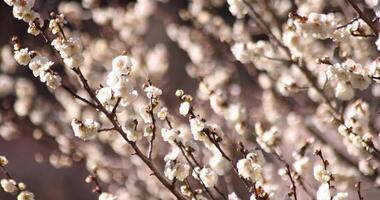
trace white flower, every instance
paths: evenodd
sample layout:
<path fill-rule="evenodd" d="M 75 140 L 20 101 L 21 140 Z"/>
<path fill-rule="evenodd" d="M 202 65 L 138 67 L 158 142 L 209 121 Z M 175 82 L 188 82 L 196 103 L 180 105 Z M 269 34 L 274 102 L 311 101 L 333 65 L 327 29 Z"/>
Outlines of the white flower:
<path fill-rule="evenodd" d="M 326 182 L 330 180 L 330 176 L 329 172 L 325 170 L 323 166 L 318 164 L 319 165 L 314 166 L 314 178 L 318 181 L 322 182 Z"/>
<path fill-rule="evenodd" d="M 5 192 L 9 193 L 13 193 L 17 191 L 17 189 L 16 182 L 14 180 L 8 179 L 2 179 L 0 182 L 1 186 Z"/>
<path fill-rule="evenodd" d="M 20 9 L 30 10 L 34 5 L 35 4 L 35 0 L 14 0 L 13 3 L 14 1 L 14 5 L 12 6 L 16 7 L 20 7 Z"/>
<path fill-rule="evenodd" d="M 189 113 L 190 109 L 190 103 L 186 101 L 185 101 L 180 104 L 179 113 L 184 116 L 185 116 Z"/>
<path fill-rule="evenodd" d="M 244 64 L 245 64 L 249 63 L 250 59 L 250 56 L 245 43 L 239 42 L 240 43 L 236 43 L 232 46 L 231 47 L 231 51 L 236 59 Z"/>
<path fill-rule="evenodd" d="M 71 57 L 64 58 L 64 62 L 66 66 L 72 69 L 78 68 L 83 65 L 84 59 L 83 55 L 79 54 L 77 54 Z"/>
<path fill-rule="evenodd" d="M 318 189 L 316 194 L 317 200 L 330 200 L 331 197 L 328 183 L 322 183 Z"/>
<path fill-rule="evenodd" d="M 260 165 L 264 165 L 265 163 L 265 159 L 261 151 L 259 150 L 252 153 L 249 153 L 246 157 L 246 158 L 251 160 L 252 162 L 257 164 Z"/>
<path fill-rule="evenodd" d="M 170 129 L 162 128 L 161 131 L 162 136 L 164 141 L 165 141 L 171 144 L 174 144 L 176 140 L 177 139 L 179 134 L 178 131 L 174 130 L 175 129 Z"/>
<path fill-rule="evenodd" d="M 334 196 L 332 200 L 348 200 L 348 195 L 349 197 L 348 193 L 344 192 L 340 192 L 338 193 Z"/>
<path fill-rule="evenodd" d="M 261 123 L 256 123 L 255 126 L 255 132 L 257 136 L 256 140 L 261 147 L 267 152 L 271 152 L 278 141 L 279 140 L 278 131 L 277 127 L 275 126 L 271 127 L 269 130 L 265 131 L 264 130 L 261 125 Z"/>
<path fill-rule="evenodd" d="M 59 49 L 58 49 L 60 53 L 62 58 L 69 58 L 75 56 L 73 55 L 81 54 L 82 48 L 81 44 L 79 39 L 75 37 L 70 37 L 69 39 L 65 41 L 61 44 Z"/>
<path fill-rule="evenodd" d="M 18 64 L 19 63 L 21 65 L 28 65 L 31 59 L 31 57 L 30 56 L 27 48 L 22 48 L 24 49 L 21 49 L 17 51 L 15 51 L 14 57 Z"/>
<path fill-rule="evenodd" d="M 190 167 L 188 164 L 177 162 L 172 167 L 173 163 L 172 161 L 168 161 L 165 166 L 165 172 L 164 170 L 165 175 L 169 180 L 173 180 L 175 178 L 179 180 L 180 181 L 184 181 L 184 179 L 190 175 Z"/>
<path fill-rule="evenodd" d="M 34 199 L 34 194 L 31 192 L 27 191 L 23 191 L 17 196 L 17 200 L 34 200 L 35 198 Z"/>
<path fill-rule="evenodd" d="M 238 18 L 242 18 L 248 13 L 248 9 L 244 3 L 243 0 L 227 0 L 227 1 L 229 5 L 229 10 L 232 14 Z"/>
<path fill-rule="evenodd" d="M 46 82 L 46 85 L 52 89 L 54 90 L 61 85 L 61 82 L 62 80 L 60 76 L 51 74 L 52 73 L 48 72 L 46 73 L 42 73 L 40 74 L 40 78 L 41 82 Z"/>
<path fill-rule="evenodd" d="M 35 77 L 40 76 L 41 73 L 46 73 L 46 72 L 54 63 L 50 61 L 47 57 L 37 55 L 39 56 L 34 57 L 29 63 L 28 67 L 32 70 L 33 74 Z"/>
<path fill-rule="evenodd" d="M 305 156 L 297 160 L 293 163 L 293 166 L 296 172 L 300 174 L 303 174 L 307 172 L 311 167 L 311 163 L 309 158 Z"/>
<path fill-rule="evenodd" d="M 112 60 L 112 71 L 113 71 L 119 74 L 129 74 L 131 70 L 132 64 L 131 60 L 128 56 L 122 55 L 117 57 Z"/>
<path fill-rule="evenodd" d="M 194 135 L 198 132 L 202 131 L 205 127 L 205 125 L 204 121 L 203 121 L 197 117 L 193 118 L 191 118 L 190 121 L 190 125 L 191 131 L 193 134 Z"/>
<path fill-rule="evenodd" d="M 235 192 L 232 193 L 228 195 L 228 200 L 241 200 L 236 194 Z"/>
<path fill-rule="evenodd" d="M 100 194 L 98 200 L 116 200 L 117 198 L 118 197 L 112 194 L 103 192 L 103 193 Z"/>
<path fill-rule="evenodd" d="M 324 14 L 314 13 L 310 13 L 308 16 L 306 22 L 302 19 L 296 18 L 294 21 L 294 23 L 299 30 L 306 33 L 307 34 L 319 39 L 326 39 L 333 36 L 333 32 L 335 31 L 337 24 L 334 13 Z"/>
<path fill-rule="evenodd" d="M 340 99 L 346 101 L 351 100 L 354 96 L 355 93 L 354 92 L 353 88 L 349 85 L 343 82 L 339 82 L 336 87 L 335 90 L 335 96 Z"/>
<path fill-rule="evenodd" d="M 371 79 L 367 76 L 359 74 L 354 74 L 356 73 L 352 74 L 351 73 L 351 77 L 350 81 L 353 88 L 357 88 L 361 90 L 368 88 L 371 83 Z"/>
<path fill-rule="evenodd" d="M 217 184 L 218 178 L 217 174 L 211 169 L 206 167 L 204 167 L 200 170 L 199 175 L 202 181 L 207 188 L 213 187 Z"/>
<path fill-rule="evenodd" d="M 112 88 L 108 87 L 104 87 L 100 89 L 99 89 L 97 93 L 96 97 L 100 102 L 100 103 L 108 109 L 108 108 L 113 109 L 109 107 L 113 106 L 116 102 L 116 100 L 113 95 Z"/>
<path fill-rule="evenodd" d="M 143 90 L 146 92 L 148 98 L 155 98 L 159 97 L 162 93 L 162 90 L 154 86 L 151 85 L 147 87 Z"/>
<path fill-rule="evenodd" d="M 98 131 L 99 127 L 100 129 L 100 124 L 97 122 L 91 119 L 86 119 L 83 121 L 81 121 L 77 119 L 73 119 L 71 123 L 72 128 L 76 137 L 78 137 L 84 140 L 87 140 L 94 136 Z"/>
<path fill-rule="evenodd" d="M 7 165 L 8 163 L 8 161 L 6 157 L 4 156 L 0 156 L 0 166 L 4 166 L 3 167 Z"/>
<path fill-rule="evenodd" d="M 250 179 L 255 182 L 259 180 L 261 178 L 262 174 L 262 167 L 259 165 L 255 163 L 250 159 L 240 159 L 237 163 L 237 167 L 239 175 L 246 179 Z"/>
<path fill-rule="evenodd" d="M 167 107 L 163 107 L 158 111 L 157 116 L 160 120 L 165 120 L 168 115 L 168 111 Z"/>

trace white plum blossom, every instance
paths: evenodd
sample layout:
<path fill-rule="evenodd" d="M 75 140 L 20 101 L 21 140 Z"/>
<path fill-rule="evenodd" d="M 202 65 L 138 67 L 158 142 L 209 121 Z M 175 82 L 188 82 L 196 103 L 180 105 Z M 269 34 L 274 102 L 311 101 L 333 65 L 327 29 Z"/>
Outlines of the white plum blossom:
<path fill-rule="evenodd" d="M 7 165 L 8 163 L 8 159 L 4 156 L 0 156 L 0 166 L 3 167 Z"/>
<path fill-rule="evenodd" d="M 1 186 L 5 192 L 9 193 L 13 193 L 17 191 L 18 189 L 16 185 L 17 184 L 14 180 L 8 179 L 2 179 L 0 182 Z"/>
<path fill-rule="evenodd" d="M 174 144 L 177 139 L 179 135 L 178 131 L 177 131 L 174 129 L 170 129 L 162 128 L 161 131 L 162 136 L 164 141 L 165 141 L 171 144 Z"/>
<path fill-rule="evenodd" d="M 15 51 L 14 56 L 15 60 L 21 65 L 28 65 L 31 59 L 30 54 L 29 56 L 29 52 L 27 48 L 22 48 L 24 49 L 21 49 L 17 51 Z"/>
<path fill-rule="evenodd" d="M 246 157 L 246 158 L 241 159 L 237 162 L 236 166 L 238 170 L 239 175 L 246 179 L 250 179 L 255 182 L 262 178 L 262 170 L 263 172 L 262 166 L 265 162 L 265 160 L 261 152 L 259 151 L 258 151 L 253 153 L 249 153 Z"/>
<path fill-rule="evenodd" d="M 73 119 L 71 123 L 72 128 L 76 137 L 80 138 L 85 141 L 90 139 L 91 138 L 96 135 L 100 127 L 100 124 L 97 122 L 91 119 L 86 119 L 83 121 L 81 121 L 77 119 Z"/>
<path fill-rule="evenodd" d="M 228 195 L 228 200 L 241 200 L 237 195 L 235 192 L 232 193 Z"/>
<path fill-rule="evenodd" d="M 314 178 L 318 181 L 322 182 L 326 182 L 330 180 L 331 178 L 330 172 L 329 172 L 323 168 L 325 167 L 319 164 L 314 166 Z"/>
<path fill-rule="evenodd" d="M 157 97 L 161 96 L 162 92 L 162 90 L 154 86 L 150 85 L 151 86 L 147 86 L 144 90 L 145 91 L 148 98 L 159 98 Z"/>
<path fill-rule="evenodd" d="M 18 200 L 35 200 L 35 197 L 33 193 L 28 191 L 22 191 L 22 192 L 18 194 L 17 199 Z"/>
<path fill-rule="evenodd" d="M 329 184 L 327 183 L 322 183 L 319 187 L 317 191 L 317 192 L 316 196 L 317 200 L 330 200 L 331 198 Z"/>
<path fill-rule="evenodd" d="M 261 147 L 267 152 L 271 152 L 273 151 L 273 147 L 277 144 L 279 140 L 278 131 L 277 127 L 274 126 L 272 127 L 268 130 L 264 131 L 263 127 L 262 127 L 261 123 L 256 123 L 255 126 L 255 132 L 257 136 L 256 140 Z"/>
<path fill-rule="evenodd" d="M 99 196 L 98 200 L 117 200 L 117 196 L 114 195 L 109 193 L 102 192 Z"/>
<path fill-rule="evenodd" d="M 348 84 L 343 82 L 339 82 L 337 85 L 337 87 L 335 89 L 335 96 L 340 99 L 344 101 L 346 101 L 350 100 L 354 97 L 355 93 L 354 90 L 351 85 Z"/>
<path fill-rule="evenodd" d="M 112 71 L 117 73 L 120 74 L 129 74 L 131 70 L 132 66 L 132 64 L 131 60 L 128 56 L 124 55 L 120 55 L 122 56 L 118 56 L 112 60 Z"/>
<path fill-rule="evenodd" d="M 316 38 L 321 39 L 326 39 L 330 37 L 332 37 L 332 35 L 335 30 L 337 25 L 335 16 L 333 13 L 325 14 L 314 13 L 310 13 L 306 18 L 298 17 L 294 20 L 294 23 L 298 29 L 306 34 L 311 35 Z"/>
<path fill-rule="evenodd" d="M 348 193 L 344 192 L 340 192 L 338 193 L 334 196 L 332 200 L 348 200 L 348 195 L 349 197 Z"/>
<path fill-rule="evenodd" d="M 246 5 L 244 4 L 243 0 L 227 0 L 227 1 L 229 5 L 229 9 L 232 14 L 238 18 L 242 18 L 248 13 L 248 9 Z"/>
<path fill-rule="evenodd" d="M 57 38 L 58 39 L 53 40 L 52 44 L 55 48 L 60 54 L 64 62 L 69 68 L 74 69 L 78 68 L 83 65 L 84 59 L 83 52 L 83 48 L 80 39 L 76 37 L 71 37 L 66 40 Z"/>
<path fill-rule="evenodd" d="M 207 188 L 214 187 L 217 183 L 218 179 L 218 175 L 211 169 L 207 167 L 203 167 L 200 171 L 199 174 L 200 178 L 204 184 Z"/>
<path fill-rule="evenodd" d="M 167 118 L 168 114 L 168 108 L 166 107 L 162 107 L 157 113 L 157 117 L 161 120 L 165 120 Z"/>
<path fill-rule="evenodd" d="M 189 113 L 190 109 L 191 106 L 189 102 L 185 101 L 180 104 L 179 113 L 184 116 L 185 116 Z"/>
<path fill-rule="evenodd" d="M 188 164 L 184 163 L 176 162 L 173 164 L 173 161 L 168 161 L 165 166 L 165 175 L 169 180 L 173 180 L 175 178 L 179 180 L 180 181 L 184 181 L 184 179 L 190 175 L 190 167 Z"/>

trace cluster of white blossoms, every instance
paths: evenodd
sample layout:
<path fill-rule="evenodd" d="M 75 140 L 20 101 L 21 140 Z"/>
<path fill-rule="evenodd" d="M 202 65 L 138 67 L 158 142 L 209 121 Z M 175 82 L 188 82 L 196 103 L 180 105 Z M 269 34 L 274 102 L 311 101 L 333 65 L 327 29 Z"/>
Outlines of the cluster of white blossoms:
<path fill-rule="evenodd" d="M 100 124 L 97 122 L 91 119 L 86 119 L 83 121 L 81 121 L 77 119 L 73 119 L 71 123 L 71 126 L 73 130 L 76 137 L 80 138 L 85 141 L 90 139 L 96 135 L 100 127 Z"/>
<path fill-rule="evenodd" d="M 332 35 L 336 28 L 337 24 L 335 16 L 333 13 L 325 14 L 313 13 L 311 13 L 306 17 L 297 16 L 294 21 L 294 23 L 297 28 L 297 29 L 302 30 L 303 33 L 311 35 L 316 38 L 321 39 L 326 39 L 330 37 Z"/>
<path fill-rule="evenodd" d="M 332 196 L 330 191 L 330 187 L 328 183 L 322 183 L 319 187 L 316 194 L 316 199 L 319 200 L 346 200 L 350 199 L 347 197 L 349 197 L 348 193 L 344 192 L 339 192 L 335 194 L 337 195 Z"/>
<path fill-rule="evenodd" d="M 338 63 L 328 66 L 328 69 L 327 73 L 329 81 L 335 81 L 336 83 L 335 92 L 335 96 L 340 99 L 346 101 L 351 100 L 355 95 L 354 89 L 364 90 L 368 88 L 371 83 L 371 79 L 369 77 L 369 71 L 364 68 L 361 64 L 357 63 L 351 59 L 349 59 L 342 63 Z"/>
<path fill-rule="evenodd" d="M 40 29 L 44 26 L 44 22 L 41 17 L 39 13 L 36 12 L 32 9 L 35 3 L 35 0 L 5 0 L 3 1 L 9 5 L 9 6 L 13 6 L 13 16 L 18 19 L 22 20 L 29 24 L 28 33 L 33 34 L 31 35 L 36 35 L 40 34 Z"/>
<path fill-rule="evenodd" d="M 72 69 L 78 68 L 83 65 L 84 60 L 83 53 L 83 48 L 80 39 L 75 37 L 71 37 L 67 39 L 59 36 L 53 40 L 51 45 L 59 52 L 66 66 L 67 66 Z"/>
<path fill-rule="evenodd" d="M 332 173 L 325 169 L 323 165 L 318 164 L 314 166 L 314 178 L 318 181 L 323 183 L 326 182 L 330 181 L 332 176 Z"/>
<path fill-rule="evenodd" d="M 52 71 L 51 67 L 54 63 L 51 61 L 46 57 L 35 52 L 28 51 L 27 47 L 22 49 L 15 48 L 14 57 L 17 62 L 21 65 L 27 66 L 32 70 L 33 74 L 35 77 L 39 77 L 41 82 L 46 83 L 47 86 L 53 90 L 60 86 L 62 80 L 60 76 Z"/>
<path fill-rule="evenodd" d="M 120 98 L 120 105 L 125 107 L 131 103 L 138 95 L 136 90 L 134 90 L 128 76 L 131 72 L 132 67 L 132 63 L 129 57 L 125 55 L 120 55 L 112 60 L 112 70 L 108 75 L 106 80 L 107 86 L 100 88 L 97 93 L 97 97 L 100 102 L 110 112 L 114 107 Z"/>
<path fill-rule="evenodd" d="M 318 189 L 316 195 L 317 200 L 332 200 L 330 199 L 337 200 L 347 200 L 348 198 L 348 193 L 344 192 L 337 192 L 333 197 L 330 190 L 332 187 L 331 183 L 333 175 L 331 172 L 326 169 L 326 164 L 325 166 L 318 164 L 314 166 L 314 177 L 317 181 L 321 182 L 321 184 Z"/>
<path fill-rule="evenodd" d="M 191 168 L 189 164 L 181 162 L 178 158 L 180 149 L 174 148 L 170 153 L 166 155 L 164 159 L 165 161 L 165 168 L 164 173 L 166 177 L 170 180 L 172 180 L 176 179 L 180 181 L 184 181 L 190 174 L 190 170 Z"/>
<path fill-rule="evenodd" d="M 202 169 L 196 168 L 193 173 L 193 176 L 197 179 L 199 175 L 199 177 L 202 182 L 205 186 L 205 187 L 209 188 L 213 187 L 217 184 L 218 180 L 218 176 L 212 169 L 205 166 Z M 198 175 L 195 175 L 194 174 L 198 174 Z"/>
<path fill-rule="evenodd" d="M 279 142 L 280 139 L 277 127 L 274 126 L 272 127 L 268 130 L 264 130 L 264 129 L 261 123 L 259 123 L 259 122 L 255 124 L 255 130 L 256 140 L 260 147 L 267 152 L 272 152 Z"/>
<path fill-rule="evenodd" d="M 235 16 L 239 19 L 239 18 L 243 18 L 248 12 L 248 8 L 247 7 L 243 1 L 244 0 L 227 0 L 227 1 L 229 5 L 229 11 Z"/>
<path fill-rule="evenodd" d="M 358 100 L 348 105 L 344 115 L 345 117 L 344 123 L 339 125 L 338 129 L 339 133 L 344 137 L 343 144 L 347 147 L 347 151 L 354 155 L 358 156 L 364 151 L 372 152 L 374 148 L 368 145 L 373 137 L 371 132 L 370 121 L 370 114 L 369 107 L 368 103 L 361 101 L 363 100 Z"/>
<path fill-rule="evenodd" d="M 5 178 L 0 180 L 0 184 L 4 192 L 12 194 L 17 195 L 17 200 L 34 200 L 34 194 L 31 192 L 26 190 L 26 185 L 22 182 L 17 183 L 16 181 L 12 179 Z M 0 156 L 0 167 L 4 169 L 7 166 L 8 162 L 7 158 L 4 156 Z"/>
<path fill-rule="evenodd" d="M 265 160 L 261 151 L 255 151 L 255 152 L 247 154 L 245 158 L 239 160 L 236 165 L 240 176 L 241 176 L 246 179 L 250 179 L 251 181 L 255 182 L 259 181 L 262 177 L 263 169 L 263 165 L 265 164 Z"/>

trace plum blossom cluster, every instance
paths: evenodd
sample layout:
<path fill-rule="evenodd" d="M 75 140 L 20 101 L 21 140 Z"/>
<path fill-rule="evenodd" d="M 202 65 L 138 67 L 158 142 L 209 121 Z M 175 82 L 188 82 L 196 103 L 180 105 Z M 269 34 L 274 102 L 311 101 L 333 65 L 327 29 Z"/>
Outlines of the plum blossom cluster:
<path fill-rule="evenodd" d="M 8 159 L 4 156 L 0 156 L 0 166 L 1 170 L 4 174 L 7 177 L 0 180 L 0 184 L 4 192 L 15 195 L 17 196 L 17 200 L 33 200 L 35 199 L 35 195 L 31 192 L 27 190 L 26 189 L 26 185 L 22 182 L 17 182 L 13 179 L 12 178 L 10 174 L 7 170 L 6 168 L 8 164 Z"/>
<path fill-rule="evenodd" d="M 30 70 L 32 70 L 34 76 L 39 78 L 41 82 L 46 83 L 46 85 L 50 88 L 54 90 L 55 89 L 61 85 L 62 78 L 50 68 L 55 64 L 48 58 L 33 51 L 29 51 L 28 48 L 24 48 L 20 49 L 18 44 L 15 44 L 14 47 L 15 52 L 14 53 L 14 57 L 17 62 L 21 65 L 28 66 Z"/>
<path fill-rule="evenodd" d="M 40 28 L 44 26 L 44 22 L 39 13 L 33 10 L 34 4 L 35 4 L 35 0 L 8 0 L 4 1 L 8 6 L 12 6 L 13 8 L 12 12 L 14 17 L 19 20 L 23 20 L 24 22 L 28 23 L 29 26 L 27 32 L 33 35 L 37 35 L 40 34 Z"/>

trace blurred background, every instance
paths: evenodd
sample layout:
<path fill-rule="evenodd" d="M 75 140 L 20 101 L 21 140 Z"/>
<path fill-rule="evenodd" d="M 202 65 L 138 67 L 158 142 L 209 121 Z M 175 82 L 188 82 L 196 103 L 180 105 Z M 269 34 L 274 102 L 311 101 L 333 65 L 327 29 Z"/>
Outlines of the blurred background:
<path fill-rule="evenodd" d="M 84 181 L 88 174 L 83 162 L 76 163 L 71 167 L 57 169 L 51 166 L 46 160 L 54 149 L 50 145 L 43 142 L 36 142 L 32 137 L 33 128 L 27 123 L 21 123 L 17 125 L 27 137 L 20 137 L 9 142 L 0 138 L 0 155 L 6 156 L 9 160 L 9 166 L 7 167 L 14 179 L 26 183 L 29 189 L 35 193 L 37 199 L 42 200 L 66 200 L 73 199 L 90 200 L 97 199 L 97 194 L 90 192 L 93 186 L 88 184 Z M 170 78 L 169 82 L 174 84 L 189 91 L 195 86 L 195 81 L 186 76 L 184 66 L 188 60 L 185 53 L 167 38 L 163 24 L 163 20 L 162 16 L 170 15 L 176 21 L 178 10 L 187 6 L 186 1 L 176 1 L 160 5 L 150 21 L 149 30 L 146 36 L 147 42 L 153 45 L 158 42 L 164 43 L 168 45 L 170 62 Z M 0 33 L 0 47 L 10 44 L 11 37 L 15 35 L 19 37 L 23 44 L 30 46 L 45 44 L 43 39 L 26 34 L 27 24 L 14 18 L 12 14 L 12 9 L 2 1 L 0 1 L 0 27 L 2 27 Z M 35 10 L 43 15 L 41 16 L 46 19 L 48 15 L 51 11 L 57 11 L 58 4 L 65 1 L 53 0 L 36 0 Z M 35 83 L 38 89 L 38 93 L 49 96 L 46 86 L 35 79 L 29 69 L 20 66 L 15 75 L 19 77 L 26 77 Z M 129 3 L 135 1 L 121 0 L 105 0 L 100 3 L 106 5 L 125 6 Z M 4 192 L 0 192 L 0 200 L 13 200 L 17 198 Z M 97 32 L 97 27 L 90 23 L 83 25 L 86 26 L 88 32 Z M 0 99 L 0 103 L 6 107 L 13 99 Z M 36 162 L 36 156 L 44 158 L 41 164 Z M 176 88 L 168 88 L 168 93 L 173 94 Z M 1 173 L 0 178 L 4 177 Z M 70 1 L 73 2 L 81 2 L 79 1 Z M 161 85 L 166 84 L 162 82 Z"/>

